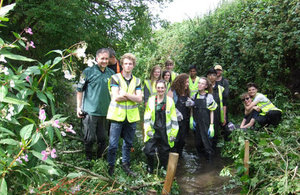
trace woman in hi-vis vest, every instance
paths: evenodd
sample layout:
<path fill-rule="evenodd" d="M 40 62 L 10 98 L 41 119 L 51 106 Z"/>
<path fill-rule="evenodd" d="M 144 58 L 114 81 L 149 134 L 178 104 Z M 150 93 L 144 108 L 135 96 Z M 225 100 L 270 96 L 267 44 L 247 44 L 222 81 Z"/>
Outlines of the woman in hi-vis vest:
<path fill-rule="evenodd" d="M 174 147 L 174 142 L 177 135 L 179 129 L 177 119 L 175 105 L 173 99 L 165 95 L 166 87 L 166 83 L 162 80 L 158 80 L 156 84 L 157 95 L 150 97 L 147 104 L 144 116 L 144 127 L 145 131 L 144 138 L 145 146 L 144 151 L 147 157 L 147 170 L 149 173 L 153 173 L 155 154 L 158 153 L 159 160 L 159 164 L 165 168 L 167 166 L 170 149 Z"/>

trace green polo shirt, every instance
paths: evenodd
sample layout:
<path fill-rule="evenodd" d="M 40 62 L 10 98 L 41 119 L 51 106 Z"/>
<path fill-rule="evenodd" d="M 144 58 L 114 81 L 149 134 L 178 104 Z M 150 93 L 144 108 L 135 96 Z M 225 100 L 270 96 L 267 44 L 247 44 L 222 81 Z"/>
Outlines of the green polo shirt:
<path fill-rule="evenodd" d="M 77 87 L 77 91 L 80 92 L 84 92 L 83 101 L 83 110 L 89 114 L 89 115 L 98 116 L 105 116 L 107 115 L 108 107 L 110 103 L 110 94 L 108 88 L 108 81 L 113 74 L 115 74 L 114 71 L 109 68 L 105 68 L 104 72 L 101 71 L 98 65 L 94 65 L 91 67 L 89 67 L 84 70 L 80 78 L 80 80 Z"/>

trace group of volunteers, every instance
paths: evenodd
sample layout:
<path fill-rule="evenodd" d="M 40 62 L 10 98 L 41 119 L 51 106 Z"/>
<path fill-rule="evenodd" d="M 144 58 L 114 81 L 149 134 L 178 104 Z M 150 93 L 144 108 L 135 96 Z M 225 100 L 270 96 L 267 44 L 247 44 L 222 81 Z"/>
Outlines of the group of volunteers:
<path fill-rule="evenodd" d="M 143 151 L 147 158 L 147 172 L 153 172 L 156 157 L 158 153 L 159 165 L 166 169 L 168 161 L 169 152 L 177 152 L 181 157 L 185 142 L 185 138 L 190 129 L 194 129 L 195 146 L 199 154 L 204 154 L 209 160 L 215 153 L 217 140 L 221 133 L 226 137 L 229 133 L 225 130 L 228 125 L 227 101 L 229 93 L 229 81 L 222 76 L 223 71 L 222 66 L 216 65 L 207 71 L 206 77 L 197 77 L 197 67 L 192 64 L 189 68 L 189 74 L 184 73 L 180 74 L 173 71 L 174 62 L 170 59 L 165 62 L 164 67 L 157 65 L 152 68 L 149 78 L 143 82 L 131 73 L 136 64 L 136 58 L 132 53 L 127 53 L 122 56 L 119 62 L 113 49 L 109 48 L 102 48 L 97 51 L 96 56 L 97 63 L 83 71 L 77 87 L 77 116 L 82 119 L 86 159 L 90 161 L 93 157 L 93 143 L 97 141 L 97 158 L 101 158 L 107 146 L 107 138 L 109 141 L 107 153 L 108 173 L 113 176 L 120 136 L 123 140 L 122 149 L 122 168 L 129 176 L 137 176 L 130 168 L 130 154 L 135 136 L 136 122 L 140 120 L 139 104 L 144 101 L 145 109 L 144 115 L 143 140 L 145 144 Z M 248 83 L 248 92 L 241 95 L 245 109 L 245 116 L 240 127 L 244 129 L 253 127 L 256 121 L 263 126 L 272 124 L 277 126 L 281 118 L 281 110 L 275 107 L 267 97 L 257 91 L 257 86 L 253 83 Z"/>

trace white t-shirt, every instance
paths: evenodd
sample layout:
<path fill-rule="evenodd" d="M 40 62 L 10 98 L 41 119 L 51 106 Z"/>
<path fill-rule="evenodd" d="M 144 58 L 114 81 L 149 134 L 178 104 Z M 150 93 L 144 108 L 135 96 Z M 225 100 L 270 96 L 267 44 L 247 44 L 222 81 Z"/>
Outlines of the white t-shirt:
<path fill-rule="evenodd" d="M 253 100 L 253 102 L 268 102 L 269 100 L 267 97 L 260 93 L 257 93 L 257 94 Z"/>

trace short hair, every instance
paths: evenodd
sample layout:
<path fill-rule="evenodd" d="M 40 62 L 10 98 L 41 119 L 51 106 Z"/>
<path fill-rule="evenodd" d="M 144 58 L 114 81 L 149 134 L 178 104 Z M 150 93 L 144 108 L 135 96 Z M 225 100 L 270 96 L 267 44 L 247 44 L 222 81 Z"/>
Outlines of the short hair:
<path fill-rule="evenodd" d="M 130 53 L 125 53 L 121 58 L 120 60 L 121 64 L 122 65 L 123 65 L 124 59 L 128 59 L 132 61 L 134 66 L 136 65 L 136 58 L 134 54 Z"/>
<path fill-rule="evenodd" d="M 108 48 L 102 48 L 98 50 L 97 49 L 96 56 L 96 58 L 99 54 L 106 53 L 110 54 L 110 53 Z"/>
<path fill-rule="evenodd" d="M 248 95 L 250 98 L 250 94 L 249 96 L 248 92 L 245 92 L 240 95 L 240 99 L 242 100 L 246 98 Z"/>
<path fill-rule="evenodd" d="M 167 61 L 166 59 L 165 66 L 170 65 L 174 65 L 174 61 L 170 59 L 168 59 Z"/>
<path fill-rule="evenodd" d="M 109 52 L 109 58 L 115 57 L 116 55 L 115 50 L 111 48 L 108 48 Z"/>
<path fill-rule="evenodd" d="M 214 68 L 210 68 L 207 72 L 206 76 L 208 76 L 210 74 L 216 74 L 217 76 L 217 72 Z"/>
<path fill-rule="evenodd" d="M 258 89 L 257 85 L 255 83 L 251 82 L 250 82 L 248 83 L 247 84 L 247 89 L 251 88 L 249 87 L 253 87 L 257 89 Z"/>
<path fill-rule="evenodd" d="M 196 65 L 190 65 L 189 68 L 189 70 L 195 69 L 197 71 Z"/>
<path fill-rule="evenodd" d="M 167 86 L 165 81 L 163 80 L 158 80 L 157 82 L 156 80 L 155 88 L 158 84 L 159 83 L 163 83 L 166 89 Z"/>

